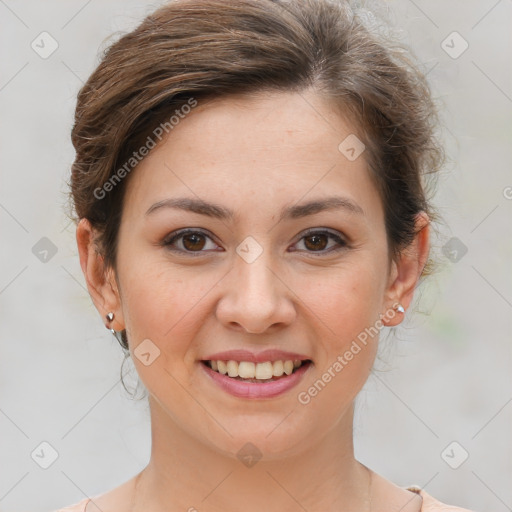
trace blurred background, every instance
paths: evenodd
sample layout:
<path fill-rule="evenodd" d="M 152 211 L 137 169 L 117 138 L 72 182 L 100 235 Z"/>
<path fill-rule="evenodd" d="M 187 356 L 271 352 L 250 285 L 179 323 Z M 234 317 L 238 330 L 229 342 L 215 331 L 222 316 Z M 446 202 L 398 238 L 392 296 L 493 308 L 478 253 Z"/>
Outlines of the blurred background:
<path fill-rule="evenodd" d="M 357 400 L 355 424 L 355 454 L 363 463 L 400 486 L 419 485 L 440 500 L 482 512 L 512 510 L 512 266 L 512 145 L 511 0 L 392 0 L 377 9 L 391 21 L 395 35 L 412 48 L 440 106 L 448 162 L 439 180 L 436 203 L 445 221 L 433 241 L 433 253 L 440 266 L 439 273 L 418 287 L 416 306 L 399 328 L 385 335 L 374 371 Z M 150 439 L 148 401 L 132 400 L 119 381 L 123 353 L 92 305 L 80 268 L 72 224 L 66 216 L 67 182 L 74 155 L 70 135 L 77 91 L 94 69 L 111 33 L 130 30 L 162 2 L 108 0 L 32 1 L 0 0 L 0 112 L 0 209 L 0 511 L 48 511 L 112 489 L 140 471 L 149 461 Z M 138 382 L 127 361 L 125 382 L 134 390 Z M 368 23 L 374 23 L 373 14 L 365 13 Z"/>

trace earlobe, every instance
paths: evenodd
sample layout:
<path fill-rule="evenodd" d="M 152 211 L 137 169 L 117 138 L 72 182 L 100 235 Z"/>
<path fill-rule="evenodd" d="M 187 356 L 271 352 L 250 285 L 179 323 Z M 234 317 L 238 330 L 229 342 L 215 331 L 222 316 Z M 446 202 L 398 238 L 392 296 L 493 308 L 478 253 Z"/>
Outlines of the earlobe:
<path fill-rule="evenodd" d="M 115 321 L 110 326 L 116 330 L 120 330 L 124 329 L 124 323 L 122 315 L 119 291 L 116 284 L 113 269 L 105 269 L 104 259 L 96 244 L 95 238 L 97 234 L 88 219 L 81 219 L 77 226 L 76 233 L 76 237 L 81 268 L 84 275 L 88 290 L 95 306 L 102 318 L 103 323 L 105 323 L 107 314 L 111 312 L 115 313 Z"/>
<path fill-rule="evenodd" d="M 389 326 L 394 326 L 399 324 L 403 319 L 403 314 L 397 310 L 396 305 L 400 304 L 406 312 L 412 301 L 415 290 L 427 261 L 429 252 L 429 218 L 425 212 L 421 212 L 417 215 L 415 226 L 416 235 L 414 240 L 400 255 L 397 261 L 393 263 L 393 271 L 386 295 L 386 303 L 387 309 L 386 313 L 382 315 L 384 325 Z M 395 314 L 392 315 L 386 314 L 392 310 Z"/>

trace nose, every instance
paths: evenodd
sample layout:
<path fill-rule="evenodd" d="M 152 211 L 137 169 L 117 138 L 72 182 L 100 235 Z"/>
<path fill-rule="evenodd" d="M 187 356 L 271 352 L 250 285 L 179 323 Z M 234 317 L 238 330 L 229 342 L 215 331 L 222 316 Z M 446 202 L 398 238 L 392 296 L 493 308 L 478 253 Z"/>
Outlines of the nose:
<path fill-rule="evenodd" d="M 271 262 L 264 256 L 265 252 L 255 261 L 249 263 L 240 258 L 235 259 L 234 267 L 224 279 L 225 290 L 217 305 L 216 314 L 218 320 L 228 327 L 251 333 L 263 333 L 283 327 L 292 323 L 296 315 L 296 310 L 293 300 L 294 294 L 286 284 L 284 277 L 280 273 L 269 266 Z"/>

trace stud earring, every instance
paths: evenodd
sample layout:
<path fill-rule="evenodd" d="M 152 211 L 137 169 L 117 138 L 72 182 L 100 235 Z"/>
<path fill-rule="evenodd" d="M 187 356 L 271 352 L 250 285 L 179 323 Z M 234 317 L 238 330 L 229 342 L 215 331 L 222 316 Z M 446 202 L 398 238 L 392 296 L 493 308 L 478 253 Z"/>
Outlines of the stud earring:
<path fill-rule="evenodd" d="M 112 322 L 113 321 L 115 316 L 113 312 L 109 312 L 106 316 L 106 318 L 108 322 Z M 106 324 L 106 328 L 110 330 L 112 334 L 115 334 L 116 331 L 112 328 L 107 325 Z"/>
<path fill-rule="evenodd" d="M 108 326 L 110 325 L 105 325 L 106 328 L 109 329 L 124 350 L 129 350 L 128 347 L 128 343 L 125 339 L 126 333 L 126 330 L 118 331 Z M 105 317 L 109 323 L 113 321 L 115 316 L 113 312 L 109 312 Z"/>
<path fill-rule="evenodd" d="M 400 313 L 405 313 L 405 310 L 401 304 L 399 304 L 395 306 L 395 310 Z"/>

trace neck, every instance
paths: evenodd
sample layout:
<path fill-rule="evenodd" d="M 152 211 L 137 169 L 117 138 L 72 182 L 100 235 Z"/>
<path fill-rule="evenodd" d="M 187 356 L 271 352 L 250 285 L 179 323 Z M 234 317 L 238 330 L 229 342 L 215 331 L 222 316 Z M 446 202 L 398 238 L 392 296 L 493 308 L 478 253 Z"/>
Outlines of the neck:
<path fill-rule="evenodd" d="M 173 510 L 191 511 L 205 509 L 214 512 L 234 512 L 242 508 L 246 512 L 266 510 L 266 512 L 283 512 L 300 510 L 369 510 L 369 471 L 354 458 L 352 437 L 353 405 L 348 409 L 338 424 L 314 445 L 296 449 L 293 453 L 280 458 L 276 455 L 270 461 L 264 457 L 253 464 L 244 463 L 234 454 L 226 454 L 200 441 L 181 429 L 155 401 L 150 398 L 152 437 L 151 459 L 146 468 L 137 476 L 132 504 L 134 511 L 149 509 L 156 511 Z"/>

